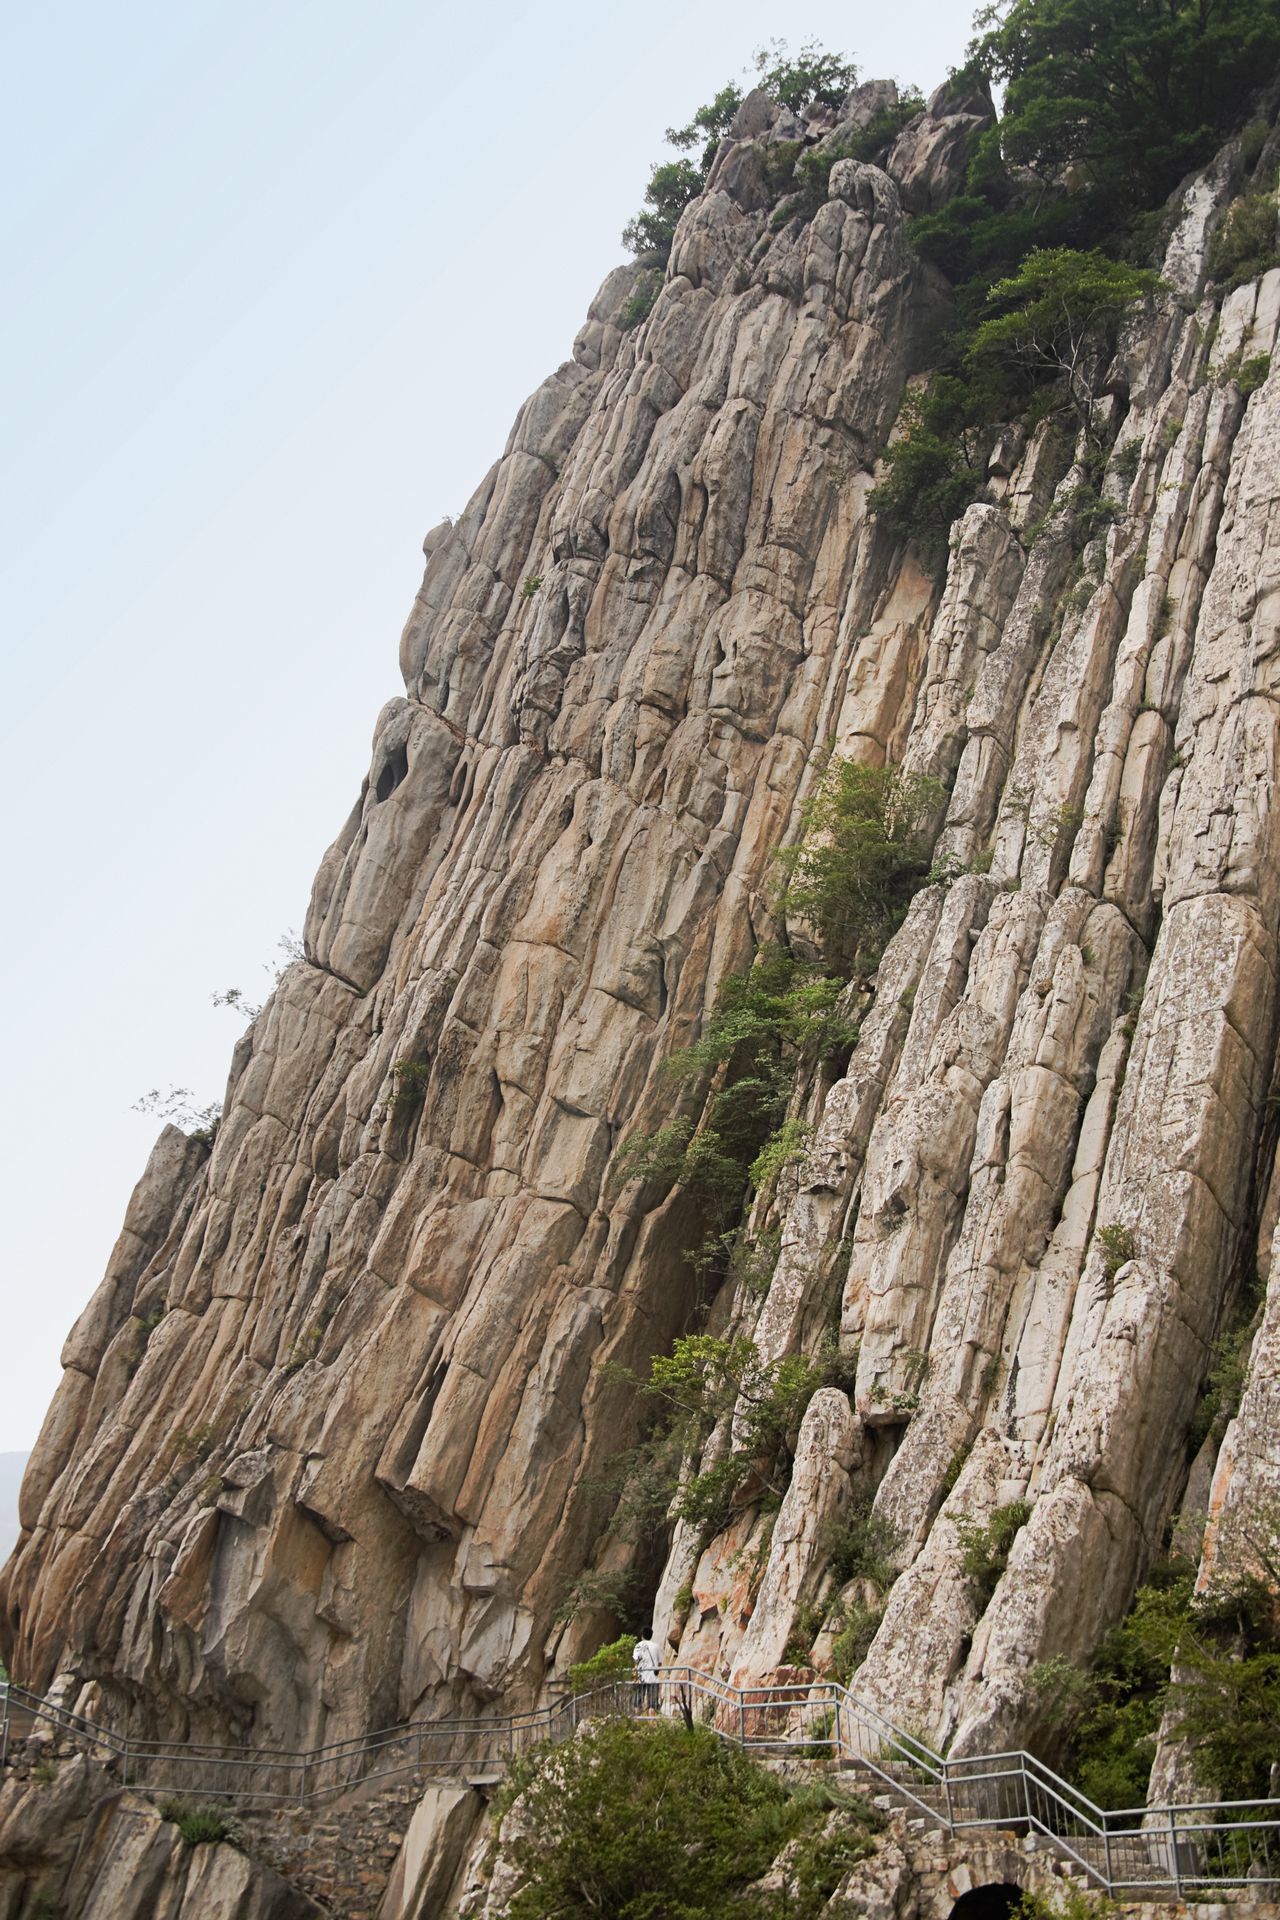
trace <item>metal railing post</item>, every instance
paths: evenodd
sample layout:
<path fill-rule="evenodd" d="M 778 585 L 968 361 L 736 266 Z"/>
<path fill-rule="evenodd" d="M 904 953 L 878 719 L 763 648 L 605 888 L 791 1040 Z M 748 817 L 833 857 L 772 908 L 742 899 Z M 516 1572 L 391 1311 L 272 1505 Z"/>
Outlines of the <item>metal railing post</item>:
<path fill-rule="evenodd" d="M 949 1830 L 954 1831 L 955 1826 L 950 1777 L 950 1762 L 944 1759 L 943 1764 L 943 1784 L 947 1824 Z"/>
<path fill-rule="evenodd" d="M 1168 1812 L 1171 1863 L 1173 1882 L 1177 1897 L 1180 1901 L 1182 1897 L 1180 1866 L 1178 1854 L 1177 1828 L 1175 1822 L 1174 1809 L 1170 1805 Z"/>
<path fill-rule="evenodd" d="M 4 1683 L 0 1689 L 3 1693 L 3 1720 L 0 1724 L 0 1766 L 7 1764 L 10 1733 L 10 1690 L 8 1684 Z"/>
<path fill-rule="evenodd" d="M 1027 1823 L 1028 1833 L 1032 1832 L 1033 1824 L 1030 1783 L 1027 1770 L 1025 1752 L 1020 1757 L 1020 1768 L 1024 1793 L 1025 1816 Z"/>
<path fill-rule="evenodd" d="M 745 1719 L 745 1701 L 743 1691 L 739 1689 L 738 1711 L 739 1719 L 739 1743 L 744 1749 L 746 1744 Z"/>
<path fill-rule="evenodd" d="M 1104 1822 L 1103 1834 L 1106 1881 L 1106 1890 L 1109 1896 L 1113 1893 L 1113 1875 L 1110 1831 Z"/>

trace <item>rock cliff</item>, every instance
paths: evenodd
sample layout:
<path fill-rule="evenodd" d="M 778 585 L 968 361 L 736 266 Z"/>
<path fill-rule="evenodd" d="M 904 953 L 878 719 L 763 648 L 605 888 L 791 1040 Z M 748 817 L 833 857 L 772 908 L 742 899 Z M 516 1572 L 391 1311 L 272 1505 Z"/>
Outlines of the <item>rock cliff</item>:
<path fill-rule="evenodd" d="M 300 959 L 237 1046 L 213 1145 L 166 1129 L 134 1194 L 105 1279 L 66 1343 L 64 1377 L 25 1479 L 21 1542 L 2 1579 L 5 1656 L 28 1685 L 159 1734 L 315 1745 L 430 1708 L 533 1697 L 605 1633 L 602 1613 L 558 1618 L 573 1578 L 598 1560 L 610 1502 L 600 1476 L 636 1430 L 635 1399 L 604 1360 L 641 1368 L 703 1311 L 771 1358 L 809 1349 L 836 1323 L 854 1383 L 813 1397 L 780 1513 L 743 1506 L 711 1541 L 680 1522 L 656 1581 L 658 1628 L 681 1657 L 750 1677 L 786 1660 L 801 1610 L 833 1595 L 818 1546 L 827 1518 L 871 1501 L 898 1569 L 854 1684 L 896 1719 L 963 1750 L 1035 1736 L 1034 1665 L 1088 1652 L 1125 1608 L 1185 1497 L 1209 1516 L 1205 1556 L 1227 1552 L 1236 1514 L 1279 1495 L 1276 1058 L 1280 829 L 1275 813 L 1280 621 L 1280 376 L 1243 393 L 1234 372 L 1276 346 L 1280 269 L 1217 300 L 1205 294 L 1205 248 L 1241 177 L 1232 148 L 1177 199 L 1160 293 L 1127 325 L 1098 397 L 1106 512 L 1081 529 L 1082 469 L 1049 426 L 1008 432 L 936 578 L 867 509 L 876 463 L 947 316 L 947 289 L 907 244 L 905 218 L 954 192 L 990 102 L 941 90 L 879 165 L 839 159 L 818 210 L 776 223 L 765 164 L 771 142 L 827 142 L 868 117 L 868 97 L 797 117 L 753 94 L 680 228 L 656 305 L 628 328 L 636 268 L 608 276 L 566 363 L 533 395 L 462 517 L 427 535 L 425 578 L 400 642 L 405 692 L 382 710 L 360 799 L 318 871 Z M 797 835 L 821 749 L 934 777 L 945 790 L 934 868 L 884 955 L 845 1071 L 796 1088 L 812 1137 L 770 1207 L 781 1250 L 766 1287 L 726 1284 L 710 1302 L 685 1253 L 698 1231 L 689 1193 L 628 1172 L 622 1143 L 668 1118 L 678 1098 L 663 1062 L 697 1036 L 719 983 L 773 928 L 773 855 Z M 1258 1268 L 1271 1282 L 1248 1388 L 1220 1449 L 1189 1482 L 1188 1438 L 1215 1342 Z M 964 1573 L 964 1540 L 1017 1500 L 1031 1511 L 987 1600 Z"/>

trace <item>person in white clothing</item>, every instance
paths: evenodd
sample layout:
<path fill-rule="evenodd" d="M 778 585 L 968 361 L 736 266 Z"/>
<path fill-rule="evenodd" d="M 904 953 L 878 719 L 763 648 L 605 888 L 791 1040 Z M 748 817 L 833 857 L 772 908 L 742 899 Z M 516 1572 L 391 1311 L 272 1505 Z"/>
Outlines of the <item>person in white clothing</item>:
<path fill-rule="evenodd" d="M 652 1627 L 646 1627 L 642 1636 L 636 1643 L 632 1655 L 636 1686 L 636 1707 L 642 1711 L 656 1711 L 659 1704 L 659 1685 L 660 1657 L 652 1636 Z"/>

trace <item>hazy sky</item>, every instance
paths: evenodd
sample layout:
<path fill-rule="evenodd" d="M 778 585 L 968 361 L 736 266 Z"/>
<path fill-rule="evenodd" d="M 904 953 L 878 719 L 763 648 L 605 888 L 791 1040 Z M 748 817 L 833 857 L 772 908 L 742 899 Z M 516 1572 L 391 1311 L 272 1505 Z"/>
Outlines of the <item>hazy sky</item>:
<path fill-rule="evenodd" d="M 766 38 L 818 38 L 862 69 L 933 87 L 964 50 L 970 9 L 920 0 L 860 10 L 816 0 L 651 0 L 640 10 L 584 0 L 446 7 L 431 0 L 84 0 L 8 9 L 0 33 L 0 240 L 10 279 L 0 318 L 5 383 L 0 551 L 3 598 L 2 776 L 8 829 L 0 993 L 6 1017 L 0 1194 L 4 1363 L 0 1381 L 0 1450 L 30 1446 L 57 1379 L 60 1342 L 96 1284 L 158 1124 L 130 1108 L 148 1087 L 183 1085 L 217 1101 L 240 1022 L 209 997 L 232 984 L 260 998 L 279 935 L 302 924 L 312 873 L 356 797 L 378 708 L 398 690 L 397 639 L 420 575 L 423 531 L 461 506 L 502 446 L 519 402 L 565 355 L 663 146 L 662 134 L 739 73 Z"/>

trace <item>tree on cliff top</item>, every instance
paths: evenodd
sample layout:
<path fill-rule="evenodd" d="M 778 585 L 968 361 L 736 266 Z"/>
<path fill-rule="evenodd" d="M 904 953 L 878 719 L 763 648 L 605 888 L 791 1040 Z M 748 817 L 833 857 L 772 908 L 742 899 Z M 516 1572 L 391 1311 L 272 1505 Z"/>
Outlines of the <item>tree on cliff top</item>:
<path fill-rule="evenodd" d="M 699 161 L 683 159 L 656 165 L 645 193 L 646 206 L 625 227 L 622 241 L 643 265 L 652 269 L 665 265 L 680 215 L 706 184 L 719 142 L 728 131 L 743 97 L 737 85 L 729 82 L 708 105 L 699 108 L 685 127 L 666 130 L 668 142 L 684 151 L 704 142 Z M 829 53 L 813 42 L 807 42 L 793 59 L 787 57 L 785 42 L 776 41 L 756 53 L 757 86 L 793 112 L 810 105 L 838 106 L 857 81 L 856 67 L 839 55 Z"/>
<path fill-rule="evenodd" d="M 1001 0 L 977 16 L 973 56 L 990 77 L 1006 85 L 1000 140 L 1005 159 L 1052 179 L 1071 169 L 1103 204 L 1115 210 L 1151 206 L 1168 194 L 1187 170 L 1204 162 L 1239 122 L 1250 91 L 1266 81 L 1280 56 L 1280 3 L 1276 0 Z"/>

